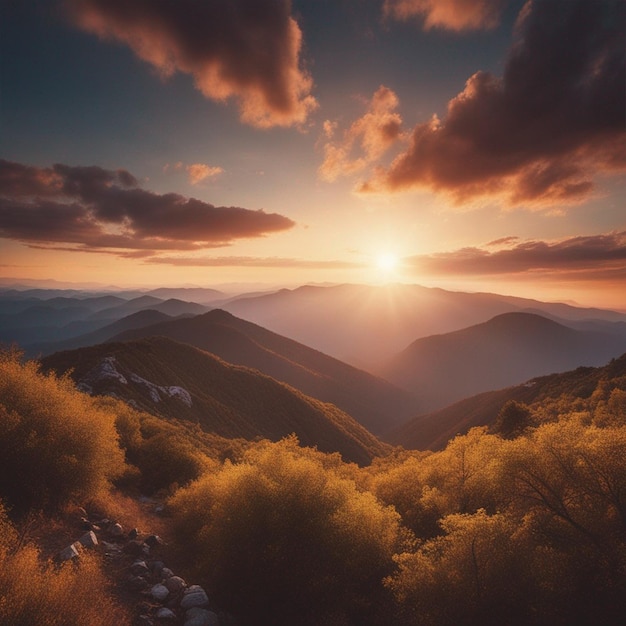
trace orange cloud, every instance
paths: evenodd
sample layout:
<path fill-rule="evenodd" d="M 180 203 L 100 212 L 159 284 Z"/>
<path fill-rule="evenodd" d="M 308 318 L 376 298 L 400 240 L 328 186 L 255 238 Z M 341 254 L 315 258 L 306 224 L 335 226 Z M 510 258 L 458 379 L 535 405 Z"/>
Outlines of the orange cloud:
<path fill-rule="evenodd" d="M 379 169 L 373 177 L 359 187 L 360 192 L 395 191 L 420 188 L 449 194 L 455 203 L 464 204 L 477 199 L 497 199 L 510 206 L 522 205 L 542 207 L 580 202 L 592 192 L 594 177 L 626 170 L 626 70 L 623 47 L 626 36 L 626 3 L 598 3 L 591 0 L 573 0 L 565 2 L 533 2 L 529 0 L 518 18 L 515 41 L 509 53 L 502 79 L 487 72 L 478 72 L 469 79 L 463 92 L 450 101 L 445 119 L 434 118 L 414 128 L 408 149 L 397 157 L 388 169 Z"/>
<path fill-rule="evenodd" d="M 339 141 L 333 141 L 337 128 L 337 122 L 324 121 L 324 136 L 328 140 L 324 147 L 324 160 L 318 171 L 320 178 L 327 181 L 334 181 L 340 176 L 346 176 L 362 170 L 380 158 L 402 135 L 402 118 L 395 110 L 399 104 L 396 93 L 382 85 L 374 94 L 368 106 L 367 112 L 346 130 Z"/>
<path fill-rule="evenodd" d="M 134 176 L 125 170 L 110 171 L 97 167 L 74 167 L 58 164 L 50 168 L 39 168 L 0 160 L 0 237 L 19 241 L 32 245 L 59 248 L 59 244 L 66 244 L 66 249 L 82 251 L 108 251 L 121 256 L 142 256 L 164 250 L 195 250 L 225 246 L 237 239 L 256 237 L 291 228 L 295 222 L 281 215 L 237 207 L 219 207 L 174 193 L 158 194 L 140 188 Z"/>
<path fill-rule="evenodd" d="M 187 165 L 186 169 L 188 173 L 190 184 L 197 184 L 208 178 L 212 178 L 224 172 L 223 168 L 216 166 L 210 166 L 200 163 Z"/>
<path fill-rule="evenodd" d="M 333 260 L 324 261 L 276 257 L 247 257 L 235 256 L 223 257 L 155 257 L 148 259 L 146 263 L 190 267 L 248 267 L 326 269 L 350 269 L 364 267 L 357 263 Z"/>
<path fill-rule="evenodd" d="M 290 0 L 230 0 L 226 2 L 200 2 L 189 0 L 64 0 L 70 16 L 80 28 L 104 38 L 120 41 L 129 46 L 138 57 L 154 66 L 164 76 L 171 76 L 177 71 L 192 75 L 196 86 L 207 98 L 222 102 L 232 97 L 238 99 L 241 121 L 257 127 L 286 126 L 303 123 L 317 104 L 311 95 L 312 79 L 301 66 L 302 33 L 291 13 Z"/>
<path fill-rule="evenodd" d="M 384 15 L 403 21 L 415 18 L 423 19 L 424 29 L 441 28 L 456 31 L 487 29 L 494 28 L 498 24 L 505 0 L 385 0 L 384 7 Z"/>
<path fill-rule="evenodd" d="M 579 276 L 602 278 L 613 278 L 617 275 L 626 276 L 626 231 L 598 235 L 574 237 L 555 242 L 527 241 L 508 246 L 516 241 L 516 237 L 503 238 L 495 242 L 491 242 L 486 246 L 503 245 L 501 249 L 493 251 L 478 247 L 466 248 L 450 252 L 414 256 L 404 260 L 405 267 L 430 274 L 464 276 L 479 275 L 483 276 L 535 272 L 574 273 Z"/>

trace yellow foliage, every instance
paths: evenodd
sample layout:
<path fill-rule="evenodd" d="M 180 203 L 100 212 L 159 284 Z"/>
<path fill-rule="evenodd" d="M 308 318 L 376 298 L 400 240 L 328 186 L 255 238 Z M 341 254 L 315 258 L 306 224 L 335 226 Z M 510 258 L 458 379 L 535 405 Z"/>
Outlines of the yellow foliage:
<path fill-rule="evenodd" d="M 0 624 L 16 626 L 75 626 L 79 624 L 93 626 L 116 626 L 130 622 L 130 618 L 107 591 L 109 584 L 101 570 L 96 556 L 82 554 L 78 564 L 67 563 L 61 567 L 41 562 L 37 549 L 27 545 L 16 552 L 0 552 Z"/>
<path fill-rule="evenodd" d="M 0 362 L 0 495 L 17 508 L 59 506 L 72 499 L 89 499 L 107 490 L 112 479 L 121 474 L 124 467 L 123 454 L 119 448 L 114 415 L 98 408 L 91 398 L 75 390 L 70 380 L 40 373 L 35 362 L 20 363 L 17 359 L 4 355 Z"/>
<path fill-rule="evenodd" d="M 262 442 L 251 447 L 239 464 L 226 463 L 218 472 L 207 474 L 175 495 L 170 504 L 178 537 L 192 546 L 198 574 L 207 579 L 218 601 L 234 612 L 247 624 L 315 624 L 342 619 L 350 623 L 369 624 L 383 607 L 382 579 L 393 570 L 392 555 L 403 547 L 407 536 L 394 509 L 381 505 L 372 494 L 359 491 L 354 482 L 338 475 L 331 467 L 336 461 L 314 450 L 299 448 L 293 437 L 277 443 Z"/>

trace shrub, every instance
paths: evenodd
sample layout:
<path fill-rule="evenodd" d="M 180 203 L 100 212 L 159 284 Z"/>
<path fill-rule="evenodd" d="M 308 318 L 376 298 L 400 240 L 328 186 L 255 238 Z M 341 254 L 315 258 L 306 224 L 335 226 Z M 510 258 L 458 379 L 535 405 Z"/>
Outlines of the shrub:
<path fill-rule="evenodd" d="M 385 606 L 382 579 L 394 570 L 392 555 L 402 547 L 406 534 L 395 511 L 380 504 L 372 494 L 358 491 L 355 483 L 324 467 L 325 454 L 300 449 L 293 438 L 276 443 L 262 442 L 250 449 L 239 464 L 226 463 L 218 472 L 206 475 L 188 487 L 179 491 L 170 503 L 178 539 L 191 545 L 198 573 L 206 579 L 219 602 L 248 624 L 312 624 L 345 623 L 374 624 Z"/>
<path fill-rule="evenodd" d="M 50 563 L 41 563 L 36 547 L 26 546 L 14 553 L 0 551 L 0 624 L 15 626 L 74 626 L 78 624 L 93 626 L 116 626 L 130 622 L 130 617 L 117 605 L 107 589 L 109 584 L 99 565 L 97 557 L 93 555 L 81 555 L 79 565 L 67 564 L 59 568 Z"/>
<path fill-rule="evenodd" d="M 14 355 L 5 354 L 0 357 L 0 495 L 16 509 L 58 507 L 74 499 L 86 500 L 97 497 L 108 490 L 111 480 L 123 471 L 124 462 L 114 424 L 115 416 L 98 408 L 91 398 L 75 390 L 70 380 L 40 373 L 34 361 L 21 364 Z"/>

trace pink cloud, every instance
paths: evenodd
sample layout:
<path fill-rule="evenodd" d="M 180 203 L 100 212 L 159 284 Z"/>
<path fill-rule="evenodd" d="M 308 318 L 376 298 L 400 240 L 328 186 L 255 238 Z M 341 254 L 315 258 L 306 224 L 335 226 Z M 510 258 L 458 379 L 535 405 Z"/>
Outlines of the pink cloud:
<path fill-rule="evenodd" d="M 112 250 L 133 250 L 141 256 L 141 251 L 194 250 L 224 246 L 237 239 L 257 237 L 291 228 L 295 223 L 282 215 L 236 207 L 218 207 L 202 201 L 173 193 L 157 194 L 140 188 L 134 176 L 125 170 L 110 171 L 97 167 L 74 167 L 58 164 L 50 168 L 39 168 L 0 160 L 0 237 L 46 247 L 71 244 L 68 249 L 93 251 Z"/>
<path fill-rule="evenodd" d="M 362 264 L 333 260 L 312 260 L 276 257 L 242 257 L 238 256 L 204 257 L 173 257 L 156 257 L 149 259 L 147 263 L 189 267 L 248 267 L 281 268 L 329 269 L 347 269 L 364 267 Z"/>
<path fill-rule="evenodd" d="M 477 247 L 466 248 L 450 252 L 410 257 L 404 260 L 405 266 L 412 268 L 418 272 L 441 275 L 453 275 L 457 276 L 519 274 L 533 272 L 572 272 L 579 276 L 584 272 L 587 276 L 612 277 L 617 274 L 626 275 L 626 231 L 598 235 L 574 237 L 555 242 L 535 241 L 522 242 L 493 251 Z M 517 238 L 508 237 L 486 245 L 514 243 Z"/>
<path fill-rule="evenodd" d="M 324 147 L 324 160 L 318 171 L 320 178 L 331 182 L 340 176 L 349 175 L 362 170 L 380 158 L 401 136 L 402 118 L 396 111 L 398 101 L 396 93 L 382 85 L 374 94 L 368 105 L 367 112 L 346 130 L 338 141 L 334 140 L 338 127 L 337 123 L 326 120 L 323 127 L 326 140 Z"/>
<path fill-rule="evenodd" d="M 186 168 L 191 184 L 197 184 L 208 178 L 212 178 L 224 172 L 223 168 L 216 166 L 211 166 L 200 163 L 196 163 L 187 166 Z"/>
<path fill-rule="evenodd" d="M 311 95 L 312 79 L 301 65 L 302 32 L 291 14 L 290 0 L 230 0 L 226 2 L 200 2 L 190 0 L 65 0 L 70 17 L 81 28 L 102 38 L 120 41 L 130 47 L 138 57 L 152 65 L 165 77 L 181 72 L 193 76 L 196 87 L 208 98 L 221 102 L 234 97 L 238 102 L 242 121 L 257 127 L 286 126 L 303 123 L 317 104 Z"/>
<path fill-rule="evenodd" d="M 508 205 L 544 206 L 563 205 L 581 201 L 591 194 L 596 176 L 613 174 L 626 170 L 626 72 L 623 43 L 626 38 L 626 4 L 579 0 L 540 2 L 529 0 L 518 17 L 514 40 L 501 79 L 487 72 L 477 72 L 467 82 L 464 91 L 450 101 L 445 119 L 435 117 L 414 127 L 408 149 L 397 157 L 388 169 L 381 169 L 358 189 L 363 192 L 423 189 L 449 194 L 454 202 L 462 204 L 478 199 L 496 199 Z"/>
<path fill-rule="evenodd" d="M 498 24 L 505 0 L 384 0 L 384 14 L 398 20 L 405 21 L 415 18 L 423 20 L 424 29 L 441 28 L 456 31 L 487 29 L 494 28 Z"/>

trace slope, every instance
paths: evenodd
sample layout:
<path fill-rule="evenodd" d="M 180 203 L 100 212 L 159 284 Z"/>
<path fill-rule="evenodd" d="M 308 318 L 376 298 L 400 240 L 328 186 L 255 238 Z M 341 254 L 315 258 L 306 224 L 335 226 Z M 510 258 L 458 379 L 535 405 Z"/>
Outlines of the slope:
<path fill-rule="evenodd" d="M 579 412 L 586 408 L 584 403 L 593 403 L 596 408 L 603 402 L 609 411 L 612 403 L 626 403 L 626 353 L 601 367 L 579 367 L 574 370 L 535 378 L 520 385 L 483 393 L 462 400 L 442 409 L 415 417 L 388 435 L 392 443 L 412 449 L 442 450 L 449 440 L 458 434 L 464 434 L 472 427 L 493 425 L 502 407 L 509 401 L 523 403 L 545 416 L 556 416 L 562 405 L 573 407 Z"/>
<path fill-rule="evenodd" d="M 89 333 L 63 340 L 28 345 L 28 353 L 45 356 L 59 351 L 76 349 L 104 342 L 125 331 L 155 324 L 172 319 L 169 315 L 152 309 L 143 309 Z"/>
<path fill-rule="evenodd" d="M 202 350 L 161 337 L 155 337 L 138 341 L 103 344 L 73 351 L 60 352 L 42 359 L 42 368 L 60 373 L 72 370 L 71 375 L 81 389 L 90 393 L 115 395 L 150 413 L 187 420 L 199 424 L 203 430 L 225 437 L 250 439 L 265 438 L 275 441 L 292 433 L 297 435 L 302 445 L 315 446 L 326 452 L 339 452 L 345 460 L 366 464 L 375 456 L 385 452 L 386 446 L 348 415 L 333 405 L 322 403 L 252 369 L 231 365 Z"/>
<path fill-rule="evenodd" d="M 222 310 L 216 309 L 205 314 L 191 318 L 170 321 L 125 332 L 112 339 L 122 341 L 155 335 L 165 336 L 210 352 L 231 363 L 254 368 L 276 379 L 287 383 L 305 393 L 325 402 L 331 402 L 352 416 L 369 430 L 380 435 L 416 412 L 416 405 L 410 394 L 379 378 L 348 365 L 299 343 L 240 319 Z"/>
<path fill-rule="evenodd" d="M 256 297 L 240 298 L 221 304 L 222 308 L 238 316 L 354 365 L 376 373 L 381 364 L 417 338 L 459 330 L 485 321 L 497 315 L 508 312 L 525 311 L 552 315 L 564 320 L 600 319 L 614 322 L 626 320 L 626 315 L 598 309 L 585 309 L 563 304 L 546 303 L 534 300 L 488 293 L 466 293 L 406 284 L 376 286 L 351 284 L 332 286 L 303 286 L 292 290 L 284 289 L 277 292 Z"/>
<path fill-rule="evenodd" d="M 597 366 L 626 351 L 626 338 L 603 332 L 575 330 L 536 314 L 518 312 L 499 315 L 484 323 L 455 332 L 418 339 L 381 368 L 380 375 L 400 386 L 412 391 L 421 400 L 423 412 L 441 408 L 463 398 L 482 392 L 517 384 L 536 376 L 572 369 L 579 366 Z"/>

